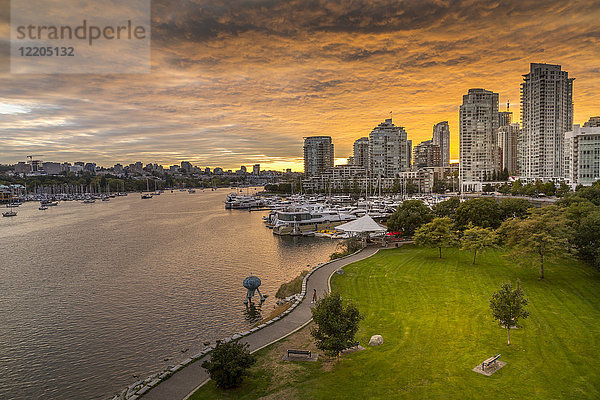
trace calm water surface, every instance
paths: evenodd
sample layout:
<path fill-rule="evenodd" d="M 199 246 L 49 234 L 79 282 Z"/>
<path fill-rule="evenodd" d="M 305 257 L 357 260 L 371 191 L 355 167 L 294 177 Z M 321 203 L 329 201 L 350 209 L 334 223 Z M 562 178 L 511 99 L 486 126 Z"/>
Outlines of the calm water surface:
<path fill-rule="evenodd" d="M 0 399 L 106 399 L 136 380 L 175 364 L 202 350 L 202 342 L 225 337 L 251 327 L 257 318 L 248 314 L 242 302 L 245 292 L 241 281 L 252 272 L 263 280 L 261 290 L 270 296 L 261 308 L 264 315 L 273 308 L 275 293 L 280 284 L 294 277 L 302 270 L 326 260 L 338 243 L 327 239 L 278 237 L 265 227 L 261 217 L 267 213 L 224 209 L 223 201 L 229 190 L 210 191 L 165 193 L 150 200 L 143 200 L 136 194 L 91 204 L 64 202 L 45 211 L 38 210 L 39 203 L 27 203 L 18 208 L 18 217 L 0 219 Z"/>

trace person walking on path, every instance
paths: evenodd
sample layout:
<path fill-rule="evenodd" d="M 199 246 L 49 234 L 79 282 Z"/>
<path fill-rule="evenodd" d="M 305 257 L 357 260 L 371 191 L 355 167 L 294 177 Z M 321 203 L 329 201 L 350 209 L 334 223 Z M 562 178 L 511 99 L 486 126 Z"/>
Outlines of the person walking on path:
<path fill-rule="evenodd" d="M 317 299 L 318 299 L 317 294 L 316 288 L 312 290 L 314 291 L 313 294 L 313 298 L 311 302 L 312 303 L 316 303 Z"/>

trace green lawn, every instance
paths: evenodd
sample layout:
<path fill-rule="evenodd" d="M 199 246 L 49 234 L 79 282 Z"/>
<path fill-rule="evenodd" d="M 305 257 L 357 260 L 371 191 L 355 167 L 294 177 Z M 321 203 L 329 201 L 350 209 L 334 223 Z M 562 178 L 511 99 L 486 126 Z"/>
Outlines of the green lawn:
<path fill-rule="evenodd" d="M 472 253 L 446 248 L 442 259 L 437 258 L 437 249 L 421 249 L 407 246 L 399 249 L 381 251 L 375 256 L 346 267 L 344 275 L 335 275 L 332 284 L 346 299 L 353 299 L 365 316 L 357 338 L 365 345 L 372 334 L 382 334 L 386 344 L 346 356 L 336 366 L 329 363 L 290 363 L 279 360 L 289 346 L 312 347 L 307 329 L 258 353 L 259 361 L 242 388 L 222 393 L 211 382 L 197 392 L 193 399 L 224 398 L 296 398 L 300 399 L 397 398 L 441 398 L 450 399 L 491 398 L 514 399 L 600 398 L 600 273 L 576 261 L 548 262 L 545 281 L 538 280 L 538 269 L 517 266 L 500 251 L 489 251 L 478 257 L 476 265 L 471 265 Z M 489 298 L 502 282 L 510 280 L 514 283 L 518 277 L 530 304 L 530 317 L 520 323 L 521 329 L 511 331 L 511 346 L 506 346 L 506 331 L 491 319 Z M 487 358 L 500 352 L 507 365 L 489 378 L 470 370 Z"/>

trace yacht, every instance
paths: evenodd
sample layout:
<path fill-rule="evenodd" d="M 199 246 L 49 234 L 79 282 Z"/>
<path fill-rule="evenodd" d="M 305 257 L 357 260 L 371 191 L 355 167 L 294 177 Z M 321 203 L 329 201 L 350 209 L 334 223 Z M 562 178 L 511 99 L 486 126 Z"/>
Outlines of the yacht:
<path fill-rule="evenodd" d="M 310 235 L 323 230 L 330 230 L 341 224 L 354 220 L 356 216 L 339 212 L 338 211 L 329 209 L 321 205 L 314 206 L 305 206 L 300 209 L 288 211 L 277 211 L 275 215 L 272 219 L 273 233 L 279 235 Z"/>

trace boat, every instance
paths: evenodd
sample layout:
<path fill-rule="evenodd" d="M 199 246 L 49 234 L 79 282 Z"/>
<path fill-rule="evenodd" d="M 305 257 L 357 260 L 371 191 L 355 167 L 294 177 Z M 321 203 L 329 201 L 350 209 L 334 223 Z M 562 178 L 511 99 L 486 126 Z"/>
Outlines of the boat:
<path fill-rule="evenodd" d="M 148 178 L 146 178 L 147 184 L 147 188 L 146 193 L 142 193 L 141 195 L 141 199 L 152 199 L 153 196 L 152 195 L 150 192 L 149 187 L 149 182 Z"/>
<path fill-rule="evenodd" d="M 355 215 L 341 213 L 327 208 L 322 205 L 316 205 L 314 206 L 305 206 L 299 209 L 288 211 L 277 211 L 273 219 L 273 233 L 279 235 L 305 236 L 312 233 L 313 234 L 322 230 L 331 230 L 339 225 L 356 219 Z"/>
<path fill-rule="evenodd" d="M 41 205 L 39 208 L 39 210 L 46 210 L 49 208 L 45 205 Z"/>
<path fill-rule="evenodd" d="M 11 196 L 9 204 L 6 206 L 10 208 L 10 210 L 2 213 L 2 216 L 5 217 L 13 217 L 17 215 L 17 212 L 13 210 L 14 204 L 13 206 L 14 201 L 14 197 L 12 187 L 11 188 Z"/>
<path fill-rule="evenodd" d="M 190 189 L 189 188 L 188 193 L 192 194 L 196 192 L 195 189 Z"/>
<path fill-rule="evenodd" d="M 86 199 L 82 202 L 88 204 L 95 203 L 95 199 L 89 198 Z"/>

